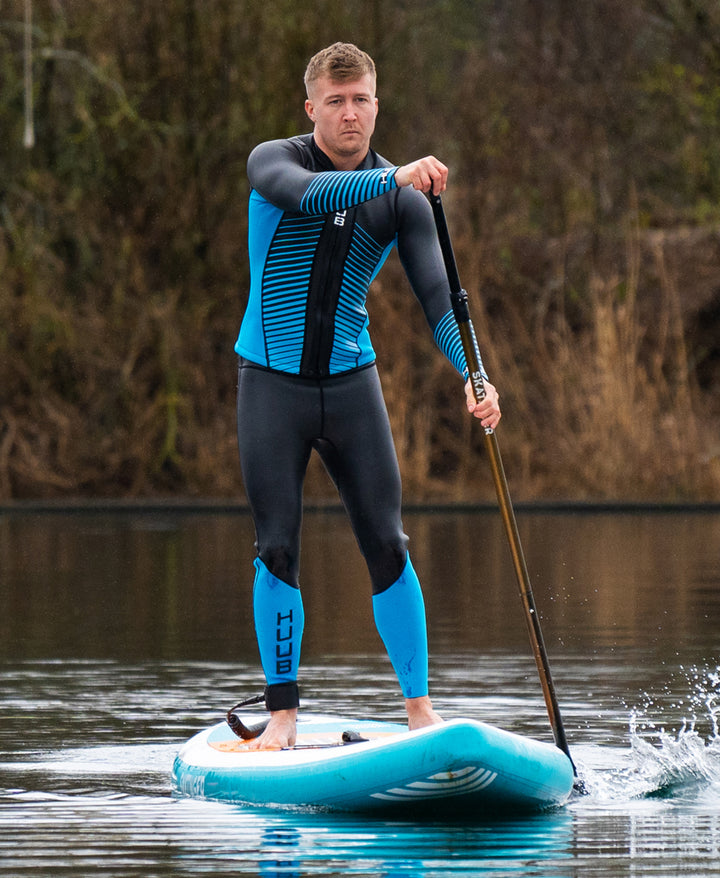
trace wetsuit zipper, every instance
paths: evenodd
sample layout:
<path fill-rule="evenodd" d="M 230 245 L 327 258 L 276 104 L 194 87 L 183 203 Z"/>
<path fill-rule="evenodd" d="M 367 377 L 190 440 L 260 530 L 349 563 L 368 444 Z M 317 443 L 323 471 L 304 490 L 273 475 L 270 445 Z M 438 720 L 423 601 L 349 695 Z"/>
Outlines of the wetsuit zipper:
<path fill-rule="evenodd" d="M 343 277 L 343 267 L 354 224 L 354 209 L 328 215 L 316 256 L 310 280 L 310 288 L 307 302 L 305 335 L 300 374 L 307 377 L 324 377 L 330 374 L 330 362 L 334 341 L 335 319 Z"/>

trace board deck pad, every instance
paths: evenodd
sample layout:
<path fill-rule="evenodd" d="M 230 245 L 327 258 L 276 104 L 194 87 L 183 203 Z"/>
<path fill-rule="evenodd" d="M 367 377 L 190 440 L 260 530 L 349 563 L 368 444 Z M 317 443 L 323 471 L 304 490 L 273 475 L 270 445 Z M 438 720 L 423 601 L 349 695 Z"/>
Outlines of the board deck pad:
<path fill-rule="evenodd" d="M 173 765 L 173 783 L 178 794 L 248 805 L 367 812 L 388 810 L 400 813 L 430 808 L 435 818 L 461 811 L 465 816 L 507 809 L 532 811 L 564 804 L 572 790 L 573 772 L 569 758 L 555 746 L 472 720 L 457 719 L 412 732 L 399 723 L 331 717 L 306 718 L 298 723 L 298 736 L 295 748 L 251 750 L 223 721 L 197 734 L 182 746 Z M 342 732 L 349 731 L 367 740 L 343 744 Z"/>
<path fill-rule="evenodd" d="M 335 731 L 309 733 L 300 731 L 294 747 L 284 749 L 325 748 L 347 746 L 368 741 L 376 741 L 398 735 L 407 730 L 401 727 L 400 731 L 365 731 L 362 735 L 362 741 L 343 741 L 343 732 L 350 732 L 359 735 L 356 729 L 348 727 L 339 733 Z M 222 752 L 257 752 L 252 749 L 249 741 L 243 740 L 234 736 L 232 740 L 227 740 L 223 737 L 220 741 L 208 738 L 208 746 Z M 261 748 L 271 752 L 278 748 Z"/>

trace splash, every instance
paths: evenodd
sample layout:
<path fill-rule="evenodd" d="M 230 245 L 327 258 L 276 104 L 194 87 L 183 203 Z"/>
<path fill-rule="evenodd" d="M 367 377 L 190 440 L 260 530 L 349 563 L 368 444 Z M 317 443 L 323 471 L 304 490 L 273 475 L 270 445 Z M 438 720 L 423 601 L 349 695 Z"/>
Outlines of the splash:
<path fill-rule="evenodd" d="M 630 733 L 632 770 L 639 794 L 657 796 L 676 795 L 684 790 L 691 791 L 699 785 L 720 785 L 720 667 L 706 669 L 694 668 L 680 670 L 686 675 L 684 689 L 688 693 L 679 699 L 671 699 L 669 689 L 659 697 L 645 694 L 643 704 L 633 709 L 630 718 Z M 667 717 L 679 717 L 679 728 L 673 731 L 667 728 Z M 659 707 L 661 719 L 655 716 Z"/>
<path fill-rule="evenodd" d="M 595 755 L 595 767 L 585 766 L 583 778 L 591 797 L 600 802 L 625 802 L 629 799 L 653 798 L 693 801 L 709 790 L 715 798 L 720 788 L 720 668 L 702 669 L 681 667 L 682 683 L 674 680 L 658 693 L 644 693 L 640 704 L 631 708 L 629 722 L 630 749 L 621 753 L 614 751 L 609 765 L 607 747 L 601 747 Z"/>

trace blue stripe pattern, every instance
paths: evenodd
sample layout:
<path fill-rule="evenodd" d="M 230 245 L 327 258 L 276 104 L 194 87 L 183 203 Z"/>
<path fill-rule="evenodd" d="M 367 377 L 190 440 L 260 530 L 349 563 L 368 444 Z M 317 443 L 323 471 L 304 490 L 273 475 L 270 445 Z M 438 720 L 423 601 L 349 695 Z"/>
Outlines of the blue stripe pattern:
<path fill-rule="evenodd" d="M 345 172 L 333 171 L 315 174 L 302 199 L 300 207 L 304 213 L 315 215 L 330 213 L 363 203 L 396 188 L 395 183 L 396 167 L 357 171 L 349 171 Z"/>
<path fill-rule="evenodd" d="M 335 317 L 335 335 L 330 364 L 331 374 L 360 366 L 359 358 L 363 350 L 359 342 L 361 334 L 367 327 L 368 317 L 365 305 L 367 290 L 372 280 L 384 261 L 386 251 L 356 223 L 353 239 L 347 256 L 339 301 Z"/>
<path fill-rule="evenodd" d="M 469 375 L 459 330 L 451 309 L 440 320 L 434 330 L 434 337 L 437 345 L 461 375 L 466 379 Z M 481 359 L 479 363 L 483 378 L 488 379 Z"/>
<path fill-rule="evenodd" d="M 278 228 L 266 261 L 262 286 L 263 294 L 263 321 L 268 365 L 274 369 L 297 374 L 300 370 L 304 339 L 307 301 L 307 297 L 315 252 L 325 221 L 325 217 L 285 217 Z"/>

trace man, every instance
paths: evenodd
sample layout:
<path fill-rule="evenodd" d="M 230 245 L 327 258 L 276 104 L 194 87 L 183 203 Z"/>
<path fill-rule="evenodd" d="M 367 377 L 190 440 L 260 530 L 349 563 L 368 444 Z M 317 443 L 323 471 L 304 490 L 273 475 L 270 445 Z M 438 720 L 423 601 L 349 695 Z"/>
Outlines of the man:
<path fill-rule="evenodd" d="M 253 600 L 256 633 L 267 684 L 265 699 L 271 718 L 265 732 L 251 744 L 256 748 L 291 747 L 296 740 L 297 680 L 304 615 L 298 580 L 303 480 L 312 448 L 319 453 L 343 500 L 372 579 L 374 618 L 404 693 L 409 729 L 440 722 L 429 698 L 427 639 L 422 591 L 407 552 L 407 538 L 402 530 L 400 475 L 369 336 L 365 300 L 369 285 L 394 245 L 438 344 L 459 372 L 468 377 L 430 207 L 423 193 L 445 191 L 448 169 L 432 155 L 398 168 L 369 149 L 378 109 L 373 59 L 351 44 L 337 43 L 313 56 L 306 71 L 306 112 L 314 125 L 313 134 L 260 144 L 247 161 L 251 193 L 249 207 L 250 296 L 235 349 L 240 358 L 238 386 L 238 438 L 242 472 L 255 523 L 257 555 Z M 488 381 L 486 399 L 477 405 L 466 382 L 467 408 L 485 426 L 495 428 L 500 418 L 497 391 Z"/>

